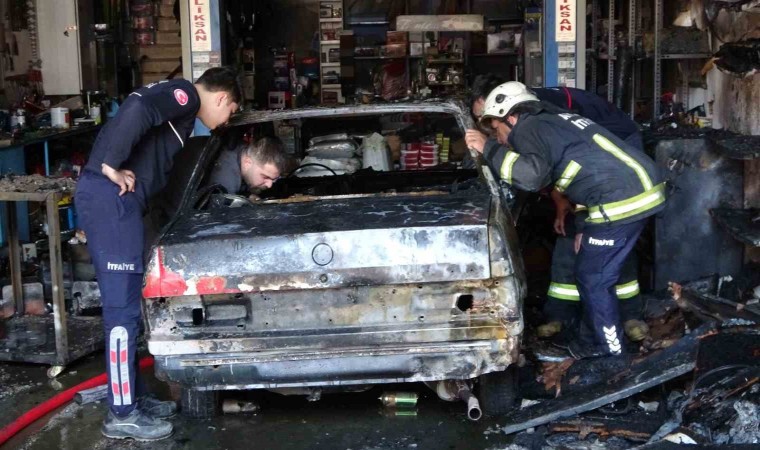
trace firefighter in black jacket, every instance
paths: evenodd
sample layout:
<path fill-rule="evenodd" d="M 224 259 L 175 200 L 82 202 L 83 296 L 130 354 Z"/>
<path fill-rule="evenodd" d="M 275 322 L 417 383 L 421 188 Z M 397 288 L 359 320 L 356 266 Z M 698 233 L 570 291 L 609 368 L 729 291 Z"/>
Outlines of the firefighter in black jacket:
<path fill-rule="evenodd" d="M 552 257 L 551 280 L 543 310 L 546 322 L 537 327 L 537 335 L 541 338 L 549 338 L 563 331 L 571 330 L 577 325 L 580 314 L 580 296 L 575 281 L 575 262 L 576 254 L 574 248 L 575 222 L 585 220 L 586 215 L 583 210 L 577 211 L 560 191 L 552 188 L 551 197 L 556 207 L 554 230 L 559 235 L 556 240 Z M 596 94 L 581 89 L 561 87 L 531 89 L 538 99 L 590 119 L 634 147 L 643 150 L 642 140 L 638 125 L 624 112 Z M 635 252 L 631 252 L 623 267 L 621 278 L 615 286 L 625 333 L 630 340 L 637 342 L 646 338 L 649 328 L 642 319 L 642 304 L 637 275 L 637 260 Z M 470 102 L 473 115 L 478 119 L 482 116 L 486 98 L 490 92 L 503 83 L 503 78 L 494 74 L 479 75 L 473 83 Z M 484 134 L 481 139 L 486 140 L 485 146 L 498 144 L 495 139 Z"/>
<path fill-rule="evenodd" d="M 498 139 L 498 144 L 483 145 L 482 139 L 475 139 L 475 130 L 468 131 L 467 144 L 481 153 L 494 171 L 503 179 L 520 189 L 536 191 L 552 185 L 572 202 L 587 207 L 588 215 L 582 227 L 576 231 L 576 280 L 584 308 L 583 325 L 578 339 L 568 345 L 569 354 L 577 358 L 622 353 L 622 335 L 615 289 L 624 262 L 642 231 L 648 218 L 663 209 L 665 200 L 664 185 L 653 161 L 646 155 L 587 118 L 561 110 L 542 102 L 520 82 L 507 82 L 494 89 L 487 97 L 481 122 L 493 129 Z"/>

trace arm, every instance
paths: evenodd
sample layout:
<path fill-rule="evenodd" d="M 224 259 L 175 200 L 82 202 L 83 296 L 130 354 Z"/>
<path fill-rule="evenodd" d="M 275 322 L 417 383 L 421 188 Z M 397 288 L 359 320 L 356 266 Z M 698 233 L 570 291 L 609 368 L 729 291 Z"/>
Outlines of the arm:
<path fill-rule="evenodd" d="M 551 170 L 552 166 L 549 152 L 542 139 L 530 130 L 521 131 L 521 136 L 510 135 L 510 141 L 517 151 L 508 150 L 506 146 L 490 146 L 484 150 L 484 157 L 492 169 L 504 180 L 520 189 L 535 192 L 551 184 Z"/>
<path fill-rule="evenodd" d="M 566 236 L 565 227 L 565 222 L 566 216 L 573 210 L 572 205 L 565 195 L 553 188 L 550 195 L 555 205 L 556 210 L 554 224 L 554 230 L 558 235 Z"/>

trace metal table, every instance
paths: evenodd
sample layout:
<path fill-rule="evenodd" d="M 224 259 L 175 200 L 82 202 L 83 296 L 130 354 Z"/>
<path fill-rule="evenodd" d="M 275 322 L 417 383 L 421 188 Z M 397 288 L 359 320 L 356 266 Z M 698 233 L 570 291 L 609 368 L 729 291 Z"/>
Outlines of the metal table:
<path fill-rule="evenodd" d="M 67 317 L 64 295 L 62 266 L 61 238 L 58 205 L 63 196 L 63 192 L 51 191 L 39 192 L 0 192 L 0 201 L 9 202 L 8 215 L 8 234 L 11 280 L 15 305 L 15 316 L 9 319 L 0 321 L 0 361 L 10 361 L 48 364 L 52 366 L 48 371 L 48 376 L 55 377 L 63 371 L 65 365 L 102 347 L 104 341 L 101 317 Z M 42 202 L 46 205 L 52 289 L 53 316 L 25 316 L 25 306 L 22 287 L 21 256 L 15 205 L 19 202 Z M 54 335 L 54 345 L 49 341 Z"/>

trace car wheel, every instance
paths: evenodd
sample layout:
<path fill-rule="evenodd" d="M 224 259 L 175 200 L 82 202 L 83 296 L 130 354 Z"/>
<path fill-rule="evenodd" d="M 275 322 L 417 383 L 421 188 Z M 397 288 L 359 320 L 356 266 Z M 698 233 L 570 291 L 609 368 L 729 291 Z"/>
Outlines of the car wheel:
<path fill-rule="evenodd" d="M 479 383 L 478 396 L 483 411 L 486 415 L 493 416 L 498 416 L 503 415 L 514 410 L 517 399 L 517 373 L 514 367 L 509 366 L 506 370 L 499 372 L 495 372 L 482 375 L 478 378 Z"/>
<path fill-rule="evenodd" d="M 182 388 L 181 397 L 181 408 L 182 414 L 188 417 L 202 419 L 213 418 L 219 414 L 219 391 L 199 390 L 187 388 Z"/>

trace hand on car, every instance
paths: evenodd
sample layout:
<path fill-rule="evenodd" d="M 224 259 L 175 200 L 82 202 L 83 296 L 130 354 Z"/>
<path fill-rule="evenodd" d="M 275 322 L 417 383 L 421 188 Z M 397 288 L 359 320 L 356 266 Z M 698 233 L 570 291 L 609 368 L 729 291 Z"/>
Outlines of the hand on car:
<path fill-rule="evenodd" d="M 102 164 L 102 173 L 114 183 L 120 187 L 119 197 L 128 192 L 135 192 L 136 175 L 131 171 L 125 169 L 121 170 L 117 170 L 105 164 Z"/>
<path fill-rule="evenodd" d="M 566 236 L 565 223 L 566 216 L 571 212 L 573 208 L 571 203 L 567 198 L 567 197 L 555 189 L 551 191 L 551 197 L 555 205 L 556 210 L 554 224 L 553 228 L 556 233 L 563 236 Z"/>
<path fill-rule="evenodd" d="M 484 150 L 485 144 L 488 138 L 484 134 L 477 130 L 473 129 L 466 130 L 465 141 L 468 148 L 476 151 L 482 154 Z"/>

